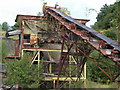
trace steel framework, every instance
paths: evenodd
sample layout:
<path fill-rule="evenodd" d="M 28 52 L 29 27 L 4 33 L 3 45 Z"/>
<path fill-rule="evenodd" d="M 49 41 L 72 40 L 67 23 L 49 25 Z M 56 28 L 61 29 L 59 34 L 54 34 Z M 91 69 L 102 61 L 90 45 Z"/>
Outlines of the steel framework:
<path fill-rule="evenodd" d="M 24 52 L 28 52 L 32 53 L 31 62 L 31 63 L 35 63 L 37 62 L 39 69 L 39 63 L 43 63 L 46 69 L 45 70 L 43 74 L 45 76 L 44 80 L 47 81 L 53 81 L 54 85 L 53 84 L 54 88 L 61 88 L 67 86 L 68 82 L 73 84 L 80 81 L 81 79 L 85 82 L 86 78 L 86 61 L 89 60 L 93 62 L 101 71 L 113 81 L 119 83 L 120 83 L 119 80 L 115 80 L 119 77 L 120 73 L 120 44 L 103 35 L 96 31 L 80 23 L 71 17 L 65 14 L 58 9 L 53 7 L 48 7 L 47 5 L 44 9 L 44 16 L 36 16 L 22 15 L 18 15 L 16 19 L 20 26 L 20 30 L 15 31 L 17 30 L 7 32 L 6 36 L 18 35 L 19 36 L 19 40 L 17 40 L 16 48 L 16 52 L 14 56 L 9 56 L 6 58 L 19 58 L 23 56 Z M 114 63 L 113 66 L 115 66 L 115 73 L 110 73 L 99 66 L 99 61 L 95 60 L 95 58 L 91 58 L 90 55 L 94 50 L 96 50 L 100 52 L 102 57 L 103 56 L 110 59 Z M 58 44 L 59 48 L 55 48 L 57 47 L 51 45 L 51 44 L 55 44 L 54 45 Z M 109 71 L 110 71 L 109 65 L 107 66 Z M 51 57 L 54 55 L 55 58 Z M 56 58 L 59 57 L 59 60 Z M 29 29 L 29 33 L 28 35 L 28 31 Z M 46 46 L 50 45 L 50 47 Z M 86 22 L 85 20 L 82 21 Z M 85 83 L 84 84 L 85 87 Z"/>

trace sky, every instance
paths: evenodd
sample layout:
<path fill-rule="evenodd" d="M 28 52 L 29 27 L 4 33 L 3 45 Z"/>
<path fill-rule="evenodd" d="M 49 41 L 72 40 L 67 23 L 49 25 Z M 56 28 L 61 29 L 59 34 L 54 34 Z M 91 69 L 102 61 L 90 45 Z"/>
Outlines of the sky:
<path fill-rule="evenodd" d="M 48 3 L 46 4 L 49 6 L 55 6 L 56 2 L 57 4 L 58 2 L 59 6 L 67 8 L 70 12 L 71 13 L 71 17 L 75 18 L 84 19 L 90 19 L 90 20 L 87 25 L 88 26 L 92 25 L 96 22 L 96 18 L 97 14 L 100 10 L 101 7 L 103 7 L 103 5 L 108 4 L 106 5 L 115 4 L 113 3 L 117 0 L 2 0 L 0 4 L 0 24 L 1 24 L 5 21 L 11 26 L 15 24 L 15 21 L 17 14 L 28 15 L 37 15 L 37 13 L 42 11 L 42 7 L 43 1 Z M 94 11 L 90 11 L 89 13 L 89 9 L 94 9 L 98 12 L 97 13 Z"/>

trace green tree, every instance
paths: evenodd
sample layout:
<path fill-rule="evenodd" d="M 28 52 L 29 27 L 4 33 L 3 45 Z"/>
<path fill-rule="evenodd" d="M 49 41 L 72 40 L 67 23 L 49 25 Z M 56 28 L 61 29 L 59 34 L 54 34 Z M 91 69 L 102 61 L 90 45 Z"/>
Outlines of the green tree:
<path fill-rule="evenodd" d="M 2 25 L 0 23 L 0 32 L 2 29 Z"/>
<path fill-rule="evenodd" d="M 15 23 L 12 27 L 11 25 L 11 30 L 15 30 L 20 28 L 19 27 L 18 23 Z"/>
<path fill-rule="evenodd" d="M 94 59 L 94 62 L 97 62 L 97 65 L 106 71 L 108 74 L 112 76 L 116 74 L 116 76 L 118 72 L 119 74 L 119 70 L 118 66 L 116 66 L 114 62 L 108 58 L 104 57 L 99 51 L 96 50 L 94 51 L 90 54 L 90 57 Z M 87 74 L 88 80 L 90 80 L 96 82 L 104 83 L 108 83 L 108 81 L 111 81 L 109 77 L 107 76 L 97 67 L 96 66 L 95 64 L 92 64 L 94 63 L 89 60 L 87 60 Z"/>
<path fill-rule="evenodd" d="M 97 29 L 109 29 L 111 26 L 111 20 L 116 18 L 117 14 L 116 16 L 116 6 L 117 8 L 116 4 L 114 4 L 109 6 L 106 4 L 101 8 L 100 12 L 97 17 L 96 16 L 97 21 L 94 26 L 96 30 Z"/>
<path fill-rule="evenodd" d="M 120 35 L 120 31 L 119 33 L 120 29 L 120 23 L 119 25 L 120 21 L 120 11 L 119 13 L 120 9 L 120 2 L 116 2 L 116 3 L 109 5 L 105 4 L 101 9 L 99 14 L 98 15 L 96 19 L 97 19 L 97 21 L 93 26 L 92 28 L 97 30 L 101 32 L 103 32 L 103 34 L 111 38 L 112 39 L 113 39 L 119 42 L 120 40 L 119 41 Z"/>
<path fill-rule="evenodd" d="M 3 22 L 2 25 L 2 30 L 7 31 L 8 31 L 9 27 L 8 23 L 7 22 Z"/>
<path fill-rule="evenodd" d="M 113 40 L 117 40 L 117 35 L 112 29 L 108 29 L 108 30 L 103 31 L 103 34 L 108 37 L 112 39 Z"/>
<path fill-rule="evenodd" d="M 24 56 L 21 60 L 17 60 L 13 61 L 9 62 L 11 61 L 7 61 L 5 62 L 6 68 L 5 67 L 7 74 L 7 78 L 4 79 L 5 84 L 8 85 L 14 85 L 17 81 L 19 85 L 19 87 L 32 88 L 38 88 L 40 84 L 40 82 L 42 79 L 42 77 L 40 75 L 42 71 L 41 67 L 42 67 L 41 65 L 39 69 L 38 70 L 38 66 L 32 65 L 31 64 L 30 60 L 26 57 L 28 56 Z"/>
<path fill-rule="evenodd" d="M 116 22 L 112 22 L 115 24 L 116 28 L 117 40 L 119 43 L 120 41 L 120 0 L 117 4 L 117 10 L 116 11 L 117 17 L 115 21 Z"/>

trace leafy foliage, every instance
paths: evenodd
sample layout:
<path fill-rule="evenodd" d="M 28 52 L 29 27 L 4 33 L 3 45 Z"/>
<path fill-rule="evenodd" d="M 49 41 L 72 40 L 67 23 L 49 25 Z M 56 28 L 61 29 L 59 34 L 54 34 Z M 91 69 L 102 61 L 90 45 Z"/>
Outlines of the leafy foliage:
<path fill-rule="evenodd" d="M 112 20 L 117 18 L 117 13 L 116 15 L 117 10 L 116 6 L 117 8 L 117 4 L 115 4 L 108 6 L 106 3 L 101 9 L 99 14 L 98 15 L 96 19 L 97 19 L 97 21 L 94 26 L 96 29 L 109 29 L 111 26 L 111 22 Z"/>
<path fill-rule="evenodd" d="M 101 9 L 100 12 L 97 17 L 96 20 L 97 18 L 97 22 L 94 24 L 93 29 L 95 29 L 101 32 L 102 31 L 104 35 L 105 35 L 119 42 L 120 42 L 120 35 L 119 37 L 120 31 L 120 23 L 119 25 L 120 21 L 120 11 L 119 13 L 120 9 L 120 2 L 117 2 L 113 4 L 108 6 L 106 3 Z"/>
<path fill-rule="evenodd" d="M 4 47 L 8 47 L 7 46 L 5 41 L 1 39 L 2 44 L 1 45 L 1 50 L 2 52 L 1 53 L 3 59 L 7 54 L 8 52 L 6 48 Z"/>
<path fill-rule="evenodd" d="M 42 71 L 41 70 L 41 66 L 42 68 L 41 64 L 39 70 L 38 67 L 34 65 L 31 65 L 30 60 L 25 56 L 21 59 L 23 60 L 18 60 L 20 61 L 16 60 L 14 61 L 9 62 L 11 61 L 6 61 L 5 65 L 6 63 L 6 67 L 7 77 L 8 78 L 4 79 L 5 84 L 10 85 L 14 85 L 17 81 L 19 85 L 19 87 L 34 88 L 38 88 L 41 80 L 42 78 L 40 75 Z"/>
<path fill-rule="evenodd" d="M 103 33 L 104 35 L 114 40 L 118 39 L 117 38 L 117 36 L 114 31 L 113 31 L 109 29 L 110 30 L 105 30 Z"/>
<path fill-rule="evenodd" d="M 15 23 L 12 27 L 11 25 L 11 30 L 15 30 L 20 28 L 19 27 L 18 23 Z"/>
<path fill-rule="evenodd" d="M 7 31 L 8 31 L 9 27 L 7 22 L 3 22 L 2 25 L 2 30 Z"/>
<path fill-rule="evenodd" d="M 0 23 L 0 32 L 2 29 L 2 25 Z"/>
<path fill-rule="evenodd" d="M 94 59 L 94 62 L 97 62 L 97 65 L 103 69 L 110 75 L 113 76 L 116 74 L 116 76 L 118 72 L 119 74 L 119 69 L 117 65 L 115 65 L 115 63 L 111 60 L 105 57 L 99 52 L 95 50 L 96 51 L 93 51 L 90 55 L 90 57 Z M 92 63 L 89 59 L 87 62 L 87 74 L 88 80 L 94 81 L 95 82 L 106 83 L 110 83 L 110 81 L 111 81 L 109 77 L 107 76 L 97 67 L 96 66 L 94 63 L 93 65 L 93 61 Z"/>

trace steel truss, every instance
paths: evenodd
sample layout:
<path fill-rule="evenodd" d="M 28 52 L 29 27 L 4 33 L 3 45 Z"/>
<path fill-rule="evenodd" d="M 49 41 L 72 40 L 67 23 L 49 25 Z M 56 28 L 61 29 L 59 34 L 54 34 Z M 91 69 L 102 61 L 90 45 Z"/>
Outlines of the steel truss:
<path fill-rule="evenodd" d="M 80 76 L 84 66 L 85 62 L 88 60 L 92 61 L 103 73 L 111 79 L 111 81 L 118 82 L 119 84 L 119 81 L 115 80 L 118 76 L 119 78 L 120 73 L 119 68 L 120 70 L 119 64 L 120 66 L 120 58 L 119 44 L 116 43 L 116 45 L 112 47 L 112 44 L 104 43 L 107 42 L 101 39 L 105 36 L 101 35 L 100 37 L 94 36 L 99 32 L 95 32 L 92 34 L 91 35 L 92 30 L 90 30 L 87 28 L 81 25 L 81 28 L 79 24 L 79 27 L 77 22 L 76 22 L 68 16 L 62 13 L 58 10 L 53 9 L 49 8 L 46 8 L 46 16 L 48 20 L 48 21 L 52 21 L 52 24 L 50 24 L 51 27 L 55 27 L 51 29 L 54 30 L 56 30 L 58 32 L 62 32 L 61 35 L 61 36 L 63 40 L 62 46 L 61 51 L 61 56 L 59 64 L 58 75 L 56 86 L 56 88 L 58 88 L 60 87 L 59 82 L 59 78 L 63 70 L 66 70 L 66 66 L 67 68 L 66 62 L 68 63 L 69 60 L 68 57 L 71 53 L 70 52 L 72 48 L 76 49 L 76 54 L 81 55 L 82 55 L 82 59 L 80 60 L 78 60 L 79 56 L 78 57 L 74 57 L 77 62 L 77 66 L 79 66 L 78 71 L 79 76 Z M 107 58 L 111 58 L 114 63 L 115 72 L 111 73 L 110 73 L 104 69 L 99 66 L 99 62 L 89 56 L 91 52 L 95 50 L 95 49 L 99 51 L 103 54 L 102 57 L 105 56 Z M 68 52 L 66 53 L 65 54 L 62 50 L 65 46 L 67 46 Z M 106 69 L 110 71 L 109 64 Z M 111 53 L 109 54 L 108 55 L 107 50 L 110 50 Z M 114 47 L 118 49 L 116 49 L 112 48 Z M 109 38 L 104 37 L 107 39 Z M 57 28 L 57 29 L 54 28 L 58 27 Z M 70 77 L 69 74 L 68 77 Z M 65 72 L 67 71 L 63 71 Z M 111 41 L 112 43 L 112 40 Z M 78 52 L 80 53 L 77 53 Z"/>
<path fill-rule="evenodd" d="M 19 22 L 20 26 L 21 32 L 15 31 L 19 36 L 19 40 L 16 41 L 16 51 L 15 56 L 11 56 L 14 57 L 22 57 L 26 51 L 27 52 L 32 53 L 31 61 L 31 65 L 37 63 L 39 70 L 39 66 L 41 62 L 43 65 L 43 70 L 44 70 L 42 75 L 45 76 L 42 85 L 45 85 L 46 83 L 51 81 L 53 83 L 53 87 L 55 88 L 76 87 L 80 86 L 80 89 L 82 84 L 84 81 L 84 86 L 86 89 L 86 62 L 89 60 L 94 63 L 97 68 L 102 71 L 105 75 L 109 77 L 111 81 L 113 81 L 118 83 L 120 82 L 116 80 L 120 75 L 120 45 L 116 42 L 114 42 L 110 39 L 101 34 L 98 33 L 98 32 L 86 27 L 86 26 L 80 24 L 72 18 L 68 16 L 56 9 L 49 7 L 45 7 L 44 10 L 45 16 L 41 17 L 37 16 L 27 16 L 23 15 L 17 18 Z M 43 58 L 46 57 L 42 54 L 45 52 L 55 52 L 53 53 L 59 52 L 60 54 L 60 58 L 61 59 L 52 61 L 53 60 L 47 60 Z M 50 44 L 50 43 L 54 44 L 58 43 L 62 46 L 61 47 L 60 49 L 50 48 L 45 48 L 41 47 L 41 45 Z M 97 59 L 93 57 L 90 56 L 91 53 L 95 51 L 96 50 L 100 52 L 100 53 L 99 57 Z M 25 25 L 30 29 L 33 35 L 27 35 L 25 31 Z M 44 28 L 39 24 L 44 23 L 47 27 L 48 28 Z M 101 61 L 101 57 L 103 57 L 107 58 L 106 61 Z M 30 36 L 29 40 L 25 39 L 25 35 Z M 111 66 L 105 62 L 109 62 L 112 61 L 112 62 Z M 106 65 L 104 66 L 100 66 L 101 62 L 102 62 Z M 7 35 L 10 36 L 10 32 L 8 32 Z M 111 68 L 114 68 L 114 71 L 111 71 Z M 35 35 L 35 38 L 30 37 Z M 47 39 L 43 38 L 47 36 Z M 36 30 L 40 30 L 39 32 Z M 28 43 L 26 42 L 31 41 Z M 16 34 L 15 32 L 14 35 Z"/>

